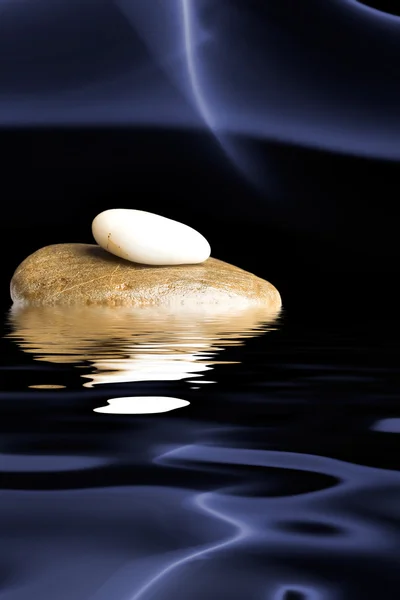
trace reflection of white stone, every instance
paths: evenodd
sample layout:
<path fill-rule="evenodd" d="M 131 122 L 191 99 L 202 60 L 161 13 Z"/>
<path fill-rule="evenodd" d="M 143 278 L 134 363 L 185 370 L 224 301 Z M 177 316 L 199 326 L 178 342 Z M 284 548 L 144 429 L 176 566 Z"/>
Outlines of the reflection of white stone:
<path fill-rule="evenodd" d="M 190 404 L 188 401 L 170 397 L 161 397 L 145 396 L 143 397 L 124 397 L 111 399 L 107 401 L 108 405 L 94 409 L 94 412 L 117 414 L 150 414 L 167 412 L 181 408 Z"/>
<path fill-rule="evenodd" d="M 124 383 L 142 381 L 172 381 L 181 380 L 211 369 L 212 368 L 203 362 L 195 362 L 205 358 L 191 353 L 179 354 L 170 354 L 164 353 L 169 344 L 165 344 L 163 349 L 162 347 L 158 349 L 158 353 L 154 353 L 154 349 L 149 354 L 139 353 L 133 354 L 125 359 L 117 359 L 97 360 L 93 362 L 96 372 L 92 375 L 83 375 L 83 377 L 92 380 L 84 384 L 85 387 L 91 387 L 95 384 L 110 383 Z"/>
<path fill-rule="evenodd" d="M 100 384 L 129 383 L 143 381 L 174 381 L 186 379 L 201 378 L 207 372 L 207 382 L 213 379 L 210 375 L 215 363 L 222 364 L 219 354 L 224 348 L 243 344 L 245 340 L 272 328 L 278 314 L 267 307 L 232 309 L 217 305 L 185 309 L 181 307 L 116 308 L 96 307 L 12 307 L 10 314 L 13 331 L 9 334 L 25 352 L 33 354 L 36 360 L 57 363 L 69 363 L 81 368 L 83 361 L 89 370 L 92 366 L 93 373 L 80 375 L 86 380 L 83 386 L 92 387 Z"/>

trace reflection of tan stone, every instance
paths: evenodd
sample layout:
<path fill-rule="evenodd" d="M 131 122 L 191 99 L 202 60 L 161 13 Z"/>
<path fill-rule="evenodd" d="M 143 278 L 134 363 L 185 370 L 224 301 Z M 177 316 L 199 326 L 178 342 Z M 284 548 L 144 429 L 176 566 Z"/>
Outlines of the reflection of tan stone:
<path fill-rule="evenodd" d="M 258 335 L 272 327 L 280 311 L 262 306 L 238 309 L 227 309 L 219 305 L 204 305 L 191 308 L 151 307 L 142 308 L 110 307 L 31 306 L 21 307 L 15 304 L 8 315 L 13 329 L 8 337 L 13 338 L 23 351 L 33 354 L 36 360 L 47 361 L 54 363 L 80 363 L 87 361 L 95 368 L 95 372 L 87 377 L 93 381 L 84 385 L 153 380 L 180 380 L 210 370 L 216 359 L 216 352 L 228 346 L 242 344 L 245 339 Z"/>
<path fill-rule="evenodd" d="M 201 264 L 176 266 L 153 266 L 141 265 L 124 260 L 107 252 L 98 246 L 87 244 L 58 244 L 42 248 L 26 258 L 15 271 L 10 285 L 12 301 L 28 304 L 42 305 L 71 304 L 121 306 L 141 306 L 175 304 L 216 304 L 220 303 L 238 306 L 253 304 L 263 304 L 272 309 L 278 309 L 281 305 L 280 295 L 274 286 L 268 282 L 230 264 L 211 258 Z"/>

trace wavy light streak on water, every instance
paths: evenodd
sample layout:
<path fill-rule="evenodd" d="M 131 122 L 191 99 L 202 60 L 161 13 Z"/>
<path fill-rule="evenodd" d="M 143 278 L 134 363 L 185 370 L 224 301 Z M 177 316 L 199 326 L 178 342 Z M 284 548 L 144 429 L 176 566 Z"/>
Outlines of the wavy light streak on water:
<path fill-rule="evenodd" d="M 226 539 L 219 542 L 188 553 L 181 558 L 170 563 L 164 567 L 152 577 L 132 596 L 131 600 L 139 600 L 146 596 L 148 591 L 170 575 L 174 571 L 186 565 L 192 561 L 210 556 L 214 553 L 228 548 L 245 539 L 249 536 L 250 530 L 248 526 L 240 521 L 208 505 L 206 500 L 214 498 L 214 492 L 196 495 L 194 501 L 194 506 L 199 509 L 206 515 L 208 515 L 233 527 L 234 533 Z"/>

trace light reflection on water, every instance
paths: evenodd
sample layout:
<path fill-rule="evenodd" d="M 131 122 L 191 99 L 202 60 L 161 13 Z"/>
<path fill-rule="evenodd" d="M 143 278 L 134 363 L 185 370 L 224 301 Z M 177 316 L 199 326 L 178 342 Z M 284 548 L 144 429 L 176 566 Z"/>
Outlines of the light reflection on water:
<path fill-rule="evenodd" d="M 84 361 L 93 367 L 93 373 L 80 375 L 84 379 L 90 379 L 82 385 L 90 388 L 96 385 L 145 381 L 174 381 L 203 376 L 203 373 L 211 371 L 215 363 L 222 363 L 218 355 L 225 347 L 243 344 L 245 340 L 274 328 L 280 312 L 262 306 L 237 309 L 222 307 L 218 305 L 193 308 L 143 308 L 137 309 L 94 307 L 12 307 L 9 314 L 12 331 L 8 334 L 24 352 L 34 355 L 35 360 L 56 363 L 68 363 L 77 366 Z"/>
<path fill-rule="evenodd" d="M 400 324 L 392 320 L 389 334 L 382 321 L 331 323 L 333 310 L 317 320 L 286 313 L 283 325 L 278 315 L 264 315 L 254 311 L 224 314 L 78 309 L 13 309 L 9 314 L 11 333 L 1 342 L 2 376 L 0 434 L 0 527 L 4 544 L 0 550 L 0 596 L 6 600 L 134 600 L 205 600 L 257 598 L 268 600 L 364 600 L 384 594 L 385 600 L 398 599 L 400 522 L 399 425 L 400 374 L 397 367 Z M 143 401 L 149 410 L 160 395 L 168 402 L 187 398 L 191 405 L 166 414 L 129 414 L 128 407 Z M 43 385 L 67 384 L 65 389 L 26 389 L 36 377 L 43 377 Z M 116 407 L 123 397 L 128 398 L 123 412 L 97 409 Z M 203 381 L 211 383 L 191 392 L 189 385 Z M 225 368 L 223 359 L 233 359 L 237 363 Z"/>
<path fill-rule="evenodd" d="M 117 414 L 149 414 L 169 412 L 189 405 L 189 402 L 181 399 L 168 397 L 140 396 L 134 396 L 132 397 L 128 397 L 114 398 L 108 401 L 108 405 L 94 409 L 95 412 Z"/>

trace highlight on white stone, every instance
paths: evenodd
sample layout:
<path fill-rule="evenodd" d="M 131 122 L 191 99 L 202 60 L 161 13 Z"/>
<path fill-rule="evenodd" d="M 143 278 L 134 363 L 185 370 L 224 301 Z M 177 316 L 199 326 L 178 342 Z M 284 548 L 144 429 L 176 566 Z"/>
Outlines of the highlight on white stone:
<path fill-rule="evenodd" d="M 97 244 L 114 255 L 133 262 L 149 265 L 163 266 L 168 265 L 200 264 L 209 258 L 211 251 L 210 245 L 204 236 L 189 226 L 165 217 L 144 211 L 131 209 L 109 209 L 96 216 L 92 224 L 92 232 Z"/>
<path fill-rule="evenodd" d="M 148 396 L 138 397 L 126 397 L 114 398 L 107 401 L 108 405 L 97 408 L 94 409 L 94 412 L 115 414 L 147 414 L 164 413 L 184 407 L 190 404 L 189 402 L 181 399 L 170 397 L 162 397 Z"/>

